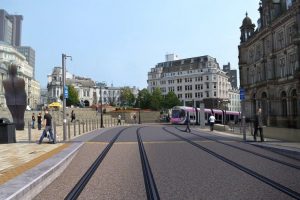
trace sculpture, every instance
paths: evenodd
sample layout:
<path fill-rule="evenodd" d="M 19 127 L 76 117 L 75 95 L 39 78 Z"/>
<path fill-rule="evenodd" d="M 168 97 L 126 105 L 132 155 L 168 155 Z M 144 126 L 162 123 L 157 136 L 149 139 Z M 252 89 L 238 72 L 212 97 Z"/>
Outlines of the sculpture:
<path fill-rule="evenodd" d="M 24 114 L 26 107 L 27 103 L 26 102 L 27 96 L 25 90 L 25 83 L 24 79 L 17 77 L 17 70 L 18 66 L 15 64 L 11 64 L 8 68 L 8 73 L 9 77 L 7 79 L 3 80 L 3 84 L 5 91 L 6 104 L 9 109 L 16 127 L 16 130 L 24 130 Z"/>

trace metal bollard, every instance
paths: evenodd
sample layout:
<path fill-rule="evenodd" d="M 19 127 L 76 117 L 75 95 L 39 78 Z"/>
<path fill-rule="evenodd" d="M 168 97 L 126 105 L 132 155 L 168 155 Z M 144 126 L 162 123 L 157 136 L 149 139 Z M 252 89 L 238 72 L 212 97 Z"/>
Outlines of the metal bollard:
<path fill-rule="evenodd" d="M 246 117 L 244 116 L 242 116 L 242 124 L 243 136 L 243 140 L 246 141 L 246 133 L 245 120 Z"/>
<path fill-rule="evenodd" d="M 53 122 L 54 130 L 54 137 L 53 135 L 54 139 L 54 143 L 56 143 L 56 122 Z"/>
<path fill-rule="evenodd" d="M 83 129 L 83 133 L 85 133 L 85 127 L 84 120 L 82 121 Z"/>
<path fill-rule="evenodd" d="M 67 123 L 68 127 L 68 138 L 71 139 L 70 125 L 70 122 L 69 119 Z"/>
<path fill-rule="evenodd" d="M 76 136 L 76 120 L 75 120 L 73 125 L 74 131 L 74 136 Z"/>
<path fill-rule="evenodd" d="M 31 140 L 31 124 L 29 120 L 28 122 L 28 141 L 30 144 Z"/>
<path fill-rule="evenodd" d="M 80 121 L 78 121 L 78 123 L 79 135 L 81 135 L 80 125 Z"/>

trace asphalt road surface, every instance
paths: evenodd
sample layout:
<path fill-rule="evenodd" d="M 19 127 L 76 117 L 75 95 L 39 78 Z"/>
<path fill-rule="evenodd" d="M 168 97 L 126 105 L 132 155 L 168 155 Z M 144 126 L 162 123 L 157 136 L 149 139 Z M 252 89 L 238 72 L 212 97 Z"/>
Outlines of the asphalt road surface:
<path fill-rule="evenodd" d="M 142 125 L 144 126 L 117 127 L 97 135 L 86 142 L 64 172 L 34 199 L 65 199 L 70 192 L 76 190 L 79 199 L 163 199 L 273 199 L 300 199 L 300 161 L 268 150 L 262 149 L 227 136 L 218 136 L 212 133 L 194 129 L 191 133 L 184 132 L 185 127 L 180 126 Z M 72 189 L 98 157 L 102 153 L 102 157 L 90 178 L 80 190 Z M 142 143 L 138 144 L 138 136 L 140 136 Z M 115 142 L 110 143 L 114 138 Z"/>

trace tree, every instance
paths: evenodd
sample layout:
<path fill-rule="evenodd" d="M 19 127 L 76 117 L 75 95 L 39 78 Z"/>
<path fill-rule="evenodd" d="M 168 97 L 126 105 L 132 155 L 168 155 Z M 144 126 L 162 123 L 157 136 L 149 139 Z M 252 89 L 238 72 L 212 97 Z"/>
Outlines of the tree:
<path fill-rule="evenodd" d="M 134 104 L 135 98 L 130 88 L 128 87 L 124 87 L 126 88 L 121 89 L 120 99 L 121 103 L 122 106 L 126 105 L 128 106 L 132 106 Z"/>
<path fill-rule="evenodd" d="M 171 91 L 165 96 L 164 103 L 164 108 L 169 109 L 175 106 L 177 106 L 181 104 L 180 100 L 178 98 L 174 92 L 172 91 Z"/>
<path fill-rule="evenodd" d="M 150 107 L 151 99 L 151 95 L 148 90 L 144 88 L 140 92 L 139 90 L 138 96 L 136 100 L 135 107 L 139 107 L 143 109 L 149 109 Z"/>
<path fill-rule="evenodd" d="M 154 110 L 160 110 L 162 108 L 163 102 L 163 98 L 162 93 L 160 89 L 161 88 L 155 88 L 155 89 L 152 94 L 151 99 L 150 108 Z"/>
<path fill-rule="evenodd" d="M 77 91 L 73 85 L 68 85 L 68 98 L 66 100 L 66 105 L 69 106 L 78 104 L 79 102 L 78 92 Z"/>

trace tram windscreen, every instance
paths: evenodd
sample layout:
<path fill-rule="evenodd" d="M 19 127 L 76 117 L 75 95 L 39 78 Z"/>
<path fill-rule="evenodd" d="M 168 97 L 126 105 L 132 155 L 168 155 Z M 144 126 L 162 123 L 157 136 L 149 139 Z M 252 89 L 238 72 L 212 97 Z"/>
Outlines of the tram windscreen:
<path fill-rule="evenodd" d="M 183 110 L 172 110 L 172 118 L 183 118 L 185 115 L 185 111 Z"/>

